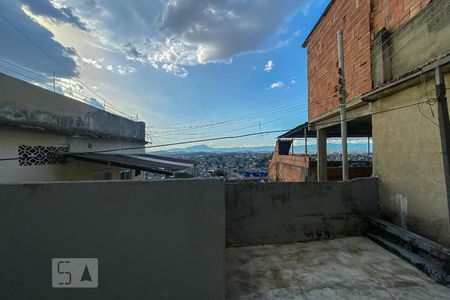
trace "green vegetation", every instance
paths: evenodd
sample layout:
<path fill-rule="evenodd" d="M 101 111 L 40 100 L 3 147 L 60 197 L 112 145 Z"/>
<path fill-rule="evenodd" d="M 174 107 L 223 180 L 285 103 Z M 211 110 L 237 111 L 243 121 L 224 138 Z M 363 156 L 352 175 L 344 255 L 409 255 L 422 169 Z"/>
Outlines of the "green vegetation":
<path fill-rule="evenodd" d="M 213 176 L 216 177 L 224 177 L 226 176 L 226 172 L 224 170 L 218 169 L 214 171 Z"/>
<path fill-rule="evenodd" d="M 271 155 L 267 155 L 263 157 L 258 160 L 256 164 L 256 167 L 261 169 L 265 169 L 269 166 L 268 165 L 271 158 Z"/>
<path fill-rule="evenodd" d="M 187 172 L 178 172 L 180 173 L 175 173 L 174 176 L 174 178 L 193 178 L 193 175 Z"/>

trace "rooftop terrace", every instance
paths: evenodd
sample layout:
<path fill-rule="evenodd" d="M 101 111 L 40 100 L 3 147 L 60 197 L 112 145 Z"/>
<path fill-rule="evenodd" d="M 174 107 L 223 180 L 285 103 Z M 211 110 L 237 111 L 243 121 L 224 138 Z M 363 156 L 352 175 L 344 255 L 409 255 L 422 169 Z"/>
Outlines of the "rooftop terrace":
<path fill-rule="evenodd" d="M 14 184 L 0 184 L 0 299 L 272 299 L 338 299 L 359 298 L 450 299 L 450 251 L 438 244 L 379 219 L 378 182 L 375 177 L 344 182 L 295 183 L 254 183 L 240 182 L 226 183 L 222 180 L 169 180 L 162 182 L 126 181 Z M 53 258 L 98 258 L 98 287 L 89 289 L 52 288 L 51 262 Z"/>
<path fill-rule="evenodd" d="M 350 237 L 331 240 L 302 243 L 285 244 L 230 248 L 226 249 L 226 299 L 232 299 L 410 299 L 450 299 L 450 289 L 437 283 L 410 264 L 365 237 Z"/>

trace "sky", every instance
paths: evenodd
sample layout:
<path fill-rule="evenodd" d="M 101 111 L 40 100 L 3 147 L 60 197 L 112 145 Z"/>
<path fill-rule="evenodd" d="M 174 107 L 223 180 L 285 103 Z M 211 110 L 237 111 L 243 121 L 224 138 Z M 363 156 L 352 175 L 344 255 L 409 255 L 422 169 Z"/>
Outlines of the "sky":
<path fill-rule="evenodd" d="M 154 145 L 225 136 L 289 129 L 307 121 L 306 51 L 301 45 L 328 4 L 328 0 L 146 0 L 1 0 L 0 5 L 0 71 L 77 99 L 102 109 L 145 122 L 147 127 L 147 137 Z M 273 145 L 278 132 L 239 139 L 214 141 L 202 143 L 214 147 L 229 147 Z"/>

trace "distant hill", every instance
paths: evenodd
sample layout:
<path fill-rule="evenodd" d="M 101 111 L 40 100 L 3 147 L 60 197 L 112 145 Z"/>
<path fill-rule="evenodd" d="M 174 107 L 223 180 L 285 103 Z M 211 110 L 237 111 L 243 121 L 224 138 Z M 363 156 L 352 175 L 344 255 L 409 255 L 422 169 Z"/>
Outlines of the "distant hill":
<path fill-rule="evenodd" d="M 206 145 L 196 145 L 188 147 L 184 148 L 175 148 L 166 150 L 158 151 L 153 152 L 156 153 L 197 153 L 201 152 L 210 153 L 245 152 L 271 152 L 274 150 L 274 146 L 245 147 L 219 148 L 210 147 Z M 363 143 L 348 143 L 348 152 L 367 152 L 367 144 Z M 328 152 L 340 152 L 341 148 L 341 144 L 328 144 Z M 316 145 L 308 145 L 308 152 L 316 152 Z M 297 152 L 302 152 L 304 148 L 301 146 L 295 146 L 294 149 Z"/>

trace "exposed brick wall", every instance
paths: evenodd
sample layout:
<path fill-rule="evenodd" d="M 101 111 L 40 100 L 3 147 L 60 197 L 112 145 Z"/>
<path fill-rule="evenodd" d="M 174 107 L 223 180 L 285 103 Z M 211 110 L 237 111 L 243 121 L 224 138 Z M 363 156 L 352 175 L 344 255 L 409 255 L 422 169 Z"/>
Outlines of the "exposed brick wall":
<path fill-rule="evenodd" d="M 273 155 L 271 162 L 269 166 L 269 181 L 274 182 L 301 182 L 305 180 L 306 172 L 308 172 L 310 161 L 310 157 L 305 158 L 305 157 L 298 156 L 278 155 L 276 150 Z"/>
<path fill-rule="evenodd" d="M 349 100 L 372 89 L 371 64 L 371 44 L 375 35 L 381 28 L 385 27 L 389 30 L 394 31 L 403 25 L 425 8 L 433 0 L 335 0 L 328 12 L 322 19 L 310 36 L 307 43 L 308 49 L 308 84 L 309 106 L 309 119 L 312 119 L 338 106 L 339 102 L 337 95 L 337 40 L 336 33 L 341 27 L 344 31 L 344 50 L 346 85 Z"/>
<path fill-rule="evenodd" d="M 315 177 L 317 165 L 317 161 L 311 161 L 310 157 L 279 155 L 274 153 L 272 160 L 269 167 L 269 182 L 305 182 L 305 176 L 308 175 L 308 181 L 316 181 L 316 177 Z M 327 166 L 327 181 L 342 181 L 342 169 L 338 167 L 341 163 L 340 162 L 328 161 Z M 371 177 L 372 173 L 372 167 L 349 167 L 349 179 L 361 178 L 366 177 Z"/>
<path fill-rule="evenodd" d="M 410 20 L 429 4 L 430 4 L 432 0 L 373 0 L 373 33 L 376 33 L 384 27 L 390 31 L 394 31 Z"/>
<path fill-rule="evenodd" d="M 365 92 L 370 91 L 372 87 L 370 63 L 370 50 L 371 38 L 370 31 L 371 21 L 370 17 L 371 7 L 370 0 L 336 0 L 328 12 L 320 22 L 308 40 L 308 71 L 309 115 L 310 119 L 318 116 L 333 108 L 337 107 L 339 103 L 337 96 L 337 83 L 338 79 L 337 70 L 337 31 L 342 28 L 344 32 L 344 53 L 348 100 Z"/>

